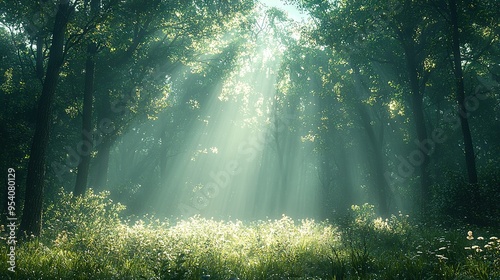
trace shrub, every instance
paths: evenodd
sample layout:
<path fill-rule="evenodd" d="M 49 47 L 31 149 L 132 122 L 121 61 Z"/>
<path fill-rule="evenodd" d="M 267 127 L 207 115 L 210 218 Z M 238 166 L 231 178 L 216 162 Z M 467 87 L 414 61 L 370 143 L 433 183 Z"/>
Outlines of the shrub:
<path fill-rule="evenodd" d="M 480 173 L 481 181 L 477 184 L 473 185 L 468 183 L 466 179 L 461 174 L 454 172 L 447 172 L 446 176 L 450 181 L 432 186 L 432 200 L 430 213 L 433 213 L 432 220 L 442 222 L 451 225 L 465 222 L 483 226 L 490 226 L 500 224 L 500 195 L 498 191 L 498 186 L 500 186 L 500 174 L 494 168 L 485 168 Z"/>

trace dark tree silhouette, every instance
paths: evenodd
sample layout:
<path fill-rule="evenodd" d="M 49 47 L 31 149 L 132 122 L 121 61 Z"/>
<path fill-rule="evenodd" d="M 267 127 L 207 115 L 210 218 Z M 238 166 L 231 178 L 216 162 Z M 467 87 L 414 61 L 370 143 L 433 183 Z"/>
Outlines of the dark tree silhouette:
<path fill-rule="evenodd" d="M 25 201 L 20 231 L 25 234 L 38 236 L 40 234 L 42 222 L 42 210 L 44 189 L 45 161 L 50 129 L 52 107 L 61 67 L 63 60 L 66 27 L 69 21 L 73 9 L 68 0 L 60 2 L 55 18 L 54 26 L 52 34 L 52 41 L 49 58 L 41 95 L 38 103 L 36 128 L 31 147 L 26 184 L 26 188 Z"/>

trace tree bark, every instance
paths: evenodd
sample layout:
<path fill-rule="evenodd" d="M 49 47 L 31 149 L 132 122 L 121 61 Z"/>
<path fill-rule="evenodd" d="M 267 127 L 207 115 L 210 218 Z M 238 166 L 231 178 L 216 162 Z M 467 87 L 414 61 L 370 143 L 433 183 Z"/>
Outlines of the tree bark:
<path fill-rule="evenodd" d="M 478 180 L 476 167 L 475 156 L 472 138 L 468 120 L 468 116 L 467 109 L 465 105 L 465 91 L 462 64 L 462 59 L 460 51 L 460 36 L 459 25 L 460 25 L 458 16 L 456 0 L 449 0 L 450 16 L 452 28 L 452 44 L 453 62 L 455 79 L 456 89 L 456 95 L 458 106 L 458 116 L 460 120 L 461 128 L 463 136 L 465 153 L 465 159 L 469 182 L 472 184 L 476 184 Z"/>
<path fill-rule="evenodd" d="M 49 135 L 51 119 L 51 110 L 60 71 L 63 62 L 64 42 L 64 38 L 65 32 L 71 11 L 69 1 L 61 1 L 56 14 L 54 26 L 52 34 L 52 41 L 49 58 L 41 95 L 38 104 L 37 119 L 34 136 L 32 142 L 26 184 L 25 202 L 20 230 L 22 234 L 38 236 L 41 232 L 44 188 L 45 162 L 45 158 Z"/>

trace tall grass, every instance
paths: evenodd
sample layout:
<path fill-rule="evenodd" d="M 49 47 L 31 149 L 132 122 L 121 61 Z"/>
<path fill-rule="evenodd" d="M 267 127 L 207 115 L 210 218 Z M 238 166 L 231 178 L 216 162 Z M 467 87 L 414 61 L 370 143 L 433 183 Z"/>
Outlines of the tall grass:
<path fill-rule="evenodd" d="M 5 268 L 0 273 L 1 279 L 236 279 L 500 279 L 500 241 L 493 236 L 479 237 L 480 229 L 468 234 L 468 229 L 447 230 L 437 227 L 427 228 L 411 222 L 408 216 L 400 214 L 384 220 L 376 217 L 371 205 L 353 206 L 351 215 L 335 223 L 306 220 L 293 220 L 285 215 L 280 219 L 245 223 L 241 221 L 220 221 L 198 217 L 174 221 L 162 221 L 148 216 L 132 221 L 121 217 L 124 206 L 110 201 L 106 192 L 96 194 L 90 190 L 85 197 L 74 198 L 71 193 L 61 192 L 57 201 L 50 205 L 45 214 L 45 229 L 42 236 L 20 244 L 16 248 L 16 272 L 12 273 Z M 8 252 L 6 242 L 2 242 L 0 261 L 6 265 Z M 1 236 L 6 235 L 4 228 Z"/>

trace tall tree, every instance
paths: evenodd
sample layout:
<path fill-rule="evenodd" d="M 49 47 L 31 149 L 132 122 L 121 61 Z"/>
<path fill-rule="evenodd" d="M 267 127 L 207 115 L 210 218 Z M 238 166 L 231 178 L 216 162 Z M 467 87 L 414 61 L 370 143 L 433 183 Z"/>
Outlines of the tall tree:
<path fill-rule="evenodd" d="M 374 62 L 382 63 L 391 66 L 399 83 L 409 89 L 407 97 L 415 129 L 417 141 L 422 144 L 428 139 L 424 109 L 424 96 L 426 83 L 430 75 L 430 70 L 425 68 L 425 60 L 433 53 L 427 43 L 433 38 L 434 22 L 424 15 L 427 11 L 421 2 L 408 0 L 402 1 L 372 1 L 368 7 L 366 1 L 340 1 L 336 3 L 304 0 L 300 2 L 302 7 L 308 10 L 318 22 L 317 36 L 320 42 L 332 47 L 347 61 L 354 61 L 361 65 L 368 65 Z M 414 166 L 419 172 L 422 211 L 425 210 L 430 197 L 430 186 L 431 182 L 428 171 L 429 159 L 428 153 L 423 153 Z"/>
<path fill-rule="evenodd" d="M 368 147 L 367 151 L 369 155 L 368 160 L 372 171 L 370 172 L 370 181 L 373 181 L 372 190 L 377 198 L 377 204 L 380 214 L 386 216 L 390 214 L 391 196 L 391 191 L 387 181 L 384 176 L 387 166 L 387 160 L 384 151 L 384 129 L 385 125 L 378 121 L 374 117 L 374 106 L 362 101 L 371 99 L 370 92 L 370 86 L 364 81 L 357 65 L 351 65 L 353 70 L 354 101 L 353 103 L 359 117 L 359 121 L 368 139 Z M 381 116 L 385 110 L 382 106 L 376 108 Z"/>
<path fill-rule="evenodd" d="M 96 56 L 98 48 L 97 43 L 91 38 L 87 46 L 87 56 L 85 66 L 84 96 L 83 101 L 83 108 L 81 142 L 82 149 L 81 160 L 78 166 L 76 182 L 74 191 L 75 195 L 80 195 L 84 194 L 87 187 L 87 181 L 93 145 L 93 139 L 88 139 L 88 135 L 92 132 L 93 91 L 94 93 L 95 64 Z M 100 0 L 90 0 L 90 13 L 93 18 L 99 13 L 100 5 L 101 5 Z"/>
<path fill-rule="evenodd" d="M 450 14 L 450 22 L 452 30 L 451 34 L 453 61 L 455 80 L 456 97 L 458 105 L 458 116 L 460 121 L 463 137 L 466 164 L 469 183 L 476 184 L 478 180 L 472 137 L 467 114 L 468 114 L 465 102 L 465 93 L 464 78 L 462 66 L 462 56 L 460 50 L 461 44 L 460 35 L 460 29 L 462 28 L 461 19 L 459 16 L 459 8 L 457 4 L 457 0 L 449 0 L 448 2 Z"/>
<path fill-rule="evenodd" d="M 74 6 L 69 4 L 69 0 L 62 0 L 58 5 L 52 35 L 52 43 L 50 47 L 50 52 L 41 95 L 38 103 L 36 128 L 31 147 L 26 184 L 25 204 L 23 210 L 22 221 L 20 227 L 20 231 L 28 235 L 39 235 L 41 231 L 44 186 L 45 164 L 46 151 L 49 138 L 52 105 L 57 85 L 64 54 L 65 32 Z"/>

